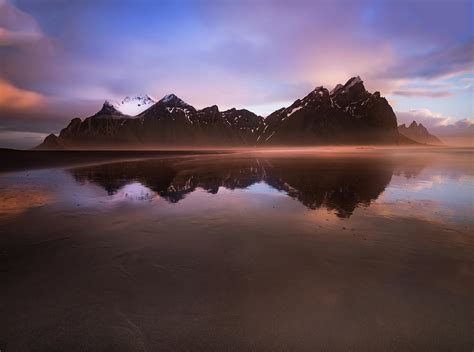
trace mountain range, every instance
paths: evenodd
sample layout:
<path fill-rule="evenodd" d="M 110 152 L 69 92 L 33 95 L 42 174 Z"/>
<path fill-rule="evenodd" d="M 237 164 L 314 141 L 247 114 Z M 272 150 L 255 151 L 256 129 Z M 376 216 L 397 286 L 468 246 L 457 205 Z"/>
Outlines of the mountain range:
<path fill-rule="evenodd" d="M 36 149 L 82 149 L 184 147 L 238 147 L 273 146 L 297 146 L 354 144 L 418 144 L 408 135 L 399 133 L 396 116 L 387 100 L 380 96 L 380 92 L 370 93 L 366 90 L 360 77 L 353 77 L 343 85 L 339 84 L 331 91 L 323 87 L 317 87 L 302 99 L 298 99 L 288 107 L 279 109 L 265 118 L 245 109 L 231 109 L 222 111 L 215 105 L 198 110 L 173 94 L 167 95 L 157 102 L 147 95 L 128 97 L 118 103 L 105 101 L 100 111 L 86 119 L 74 118 L 58 135 L 50 134 Z"/>

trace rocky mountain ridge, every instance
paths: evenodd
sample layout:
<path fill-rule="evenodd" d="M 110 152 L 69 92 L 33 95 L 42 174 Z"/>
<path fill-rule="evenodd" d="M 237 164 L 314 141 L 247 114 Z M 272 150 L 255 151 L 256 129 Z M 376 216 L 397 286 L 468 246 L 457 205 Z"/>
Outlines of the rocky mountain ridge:
<path fill-rule="evenodd" d="M 259 139 L 262 144 L 281 145 L 347 144 L 395 144 L 399 143 L 396 117 L 391 107 L 385 98 L 381 97 L 379 92 L 371 93 L 367 92 L 360 77 L 353 77 L 344 85 L 339 84 L 330 93 L 325 87 L 318 87 L 302 99 L 296 100 L 291 106 L 276 111 L 267 117 L 265 127 Z"/>
<path fill-rule="evenodd" d="M 331 92 L 323 87 L 317 87 L 305 97 L 297 100 L 288 107 L 277 110 L 265 118 L 259 116 L 248 110 L 234 108 L 222 111 L 215 105 L 198 110 L 174 94 L 167 95 L 134 117 L 125 114 L 114 105 L 106 101 L 97 113 L 83 120 L 75 118 L 57 135 L 49 135 L 38 148 L 43 149 L 122 148 L 163 147 L 244 147 L 267 146 L 304 146 L 330 144 L 393 144 L 406 143 L 409 139 L 400 135 L 397 128 L 397 119 L 391 107 L 385 98 L 381 97 L 379 92 L 370 93 L 366 90 L 360 77 L 353 77 L 343 85 L 339 84 Z"/>

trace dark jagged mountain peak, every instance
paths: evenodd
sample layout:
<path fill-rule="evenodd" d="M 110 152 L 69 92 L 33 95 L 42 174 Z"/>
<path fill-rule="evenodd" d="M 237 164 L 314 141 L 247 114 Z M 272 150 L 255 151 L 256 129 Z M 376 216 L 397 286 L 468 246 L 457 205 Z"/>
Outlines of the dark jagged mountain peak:
<path fill-rule="evenodd" d="M 95 115 L 95 116 L 110 115 L 124 115 L 119 111 L 118 111 L 112 103 L 107 100 L 105 101 L 104 102 L 102 107 Z"/>
<path fill-rule="evenodd" d="M 218 106 L 216 105 L 211 105 L 213 106 L 206 107 L 202 109 L 197 111 L 198 120 L 201 125 L 208 125 L 209 123 L 213 123 L 217 122 L 221 120 L 222 114 L 219 110 Z"/>
<path fill-rule="evenodd" d="M 357 76 L 348 80 L 344 85 L 338 84 L 330 93 L 325 87 L 317 87 L 304 98 L 296 100 L 291 106 L 276 111 L 265 119 L 265 127 L 259 138 L 259 144 L 286 145 L 354 144 L 398 144 L 398 137 L 396 117 L 388 102 L 377 91 L 373 94 L 366 91 L 361 77 Z"/>
<path fill-rule="evenodd" d="M 158 101 L 158 104 L 161 104 L 170 107 L 189 107 L 190 105 L 188 104 L 177 96 L 178 95 L 172 94 L 168 94 Z"/>
<path fill-rule="evenodd" d="M 227 122 L 227 123 L 235 128 L 242 130 L 250 130 L 254 132 L 260 127 L 263 122 L 263 117 L 259 116 L 252 112 L 246 109 L 240 109 L 232 108 L 222 112 L 223 117 Z"/>
<path fill-rule="evenodd" d="M 362 80 L 359 76 L 350 78 L 344 85 L 339 84 L 332 90 L 330 94 L 331 98 L 335 100 L 338 105 L 342 107 L 345 107 L 352 103 L 365 98 L 370 94 L 366 90 Z"/>
<path fill-rule="evenodd" d="M 198 115 L 206 118 L 207 117 L 212 117 L 221 116 L 222 113 L 219 110 L 218 106 L 216 105 L 211 105 L 213 106 L 209 106 L 197 111 Z"/>
<path fill-rule="evenodd" d="M 365 88 L 363 84 L 363 80 L 359 77 L 361 76 L 356 76 L 349 79 L 344 86 L 344 89 L 348 89 L 346 90 L 353 89 L 358 89 L 362 88 L 365 92 Z"/>

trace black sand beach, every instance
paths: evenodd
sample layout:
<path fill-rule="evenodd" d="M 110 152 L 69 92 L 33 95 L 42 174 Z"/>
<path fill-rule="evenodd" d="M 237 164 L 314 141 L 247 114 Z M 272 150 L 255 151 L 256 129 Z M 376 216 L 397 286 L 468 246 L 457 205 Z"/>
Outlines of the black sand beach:
<path fill-rule="evenodd" d="M 2 174 L 0 178 L 0 194 L 3 205 L 0 209 L 0 314 L 0 350 L 5 351 L 403 351 L 470 351 L 472 347 L 473 248 L 472 224 L 472 167 L 466 162 L 472 155 L 461 152 L 414 154 L 410 157 L 397 154 L 383 156 L 367 151 L 363 156 L 246 154 L 218 155 L 192 155 L 184 157 L 41 170 Z M 449 202 L 440 199 L 450 193 Z"/>

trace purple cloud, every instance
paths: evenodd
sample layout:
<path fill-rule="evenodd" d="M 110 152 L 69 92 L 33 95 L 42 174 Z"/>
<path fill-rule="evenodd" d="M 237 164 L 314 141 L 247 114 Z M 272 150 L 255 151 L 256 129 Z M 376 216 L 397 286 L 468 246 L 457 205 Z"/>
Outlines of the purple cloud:
<path fill-rule="evenodd" d="M 174 92 L 198 108 L 217 103 L 221 108 L 238 107 L 264 107 L 267 112 L 287 104 L 320 84 L 330 88 L 354 75 L 361 75 L 368 89 L 411 99 L 415 109 L 431 107 L 417 104 L 424 98 L 448 98 L 460 94 L 459 84 L 467 85 L 464 76 L 452 86 L 441 81 L 447 77 L 473 72 L 473 53 L 471 1 L 435 1 L 415 0 L 410 2 L 365 0 L 343 1 L 173 1 L 97 1 L 17 0 L 13 3 L 0 0 L 0 51 L 2 68 L 0 78 L 21 96 L 23 91 L 37 95 L 47 106 L 26 111 L 14 110 L 9 102 L 0 103 L 1 126 L 32 131 L 57 130 L 56 126 L 75 116 L 86 116 L 98 108 L 103 99 L 119 99 L 128 94 L 145 93 L 158 97 Z M 414 81 L 421 81 L 421 86 L 413 86 Z M 82 105 L 83 101 L 95 103 Z"/>
<path fill-rule="evenodd" d="M 474 63 L 473 59 L 474 47 L 474 40 L 470 39 L 468 42 L 449 47 L 447 48 L 443 47 L 426 54 L 406 58 L 404 61 L 388 69 L 387 76 L 394 78 L 406 78 L 413 79 L 418 78 L 431 79 L 440 78 L 474 72 Z"/>
<path fill-rule="evenodd" d="M 411 90 L 396 90 L 391 93 L 394 95 L 396 95 L 410 97 L 447 97 L 452 96 L 455 94 L 453 92 L 445 91 L 435 91 L 429 90 L 413 89 Z"/>

